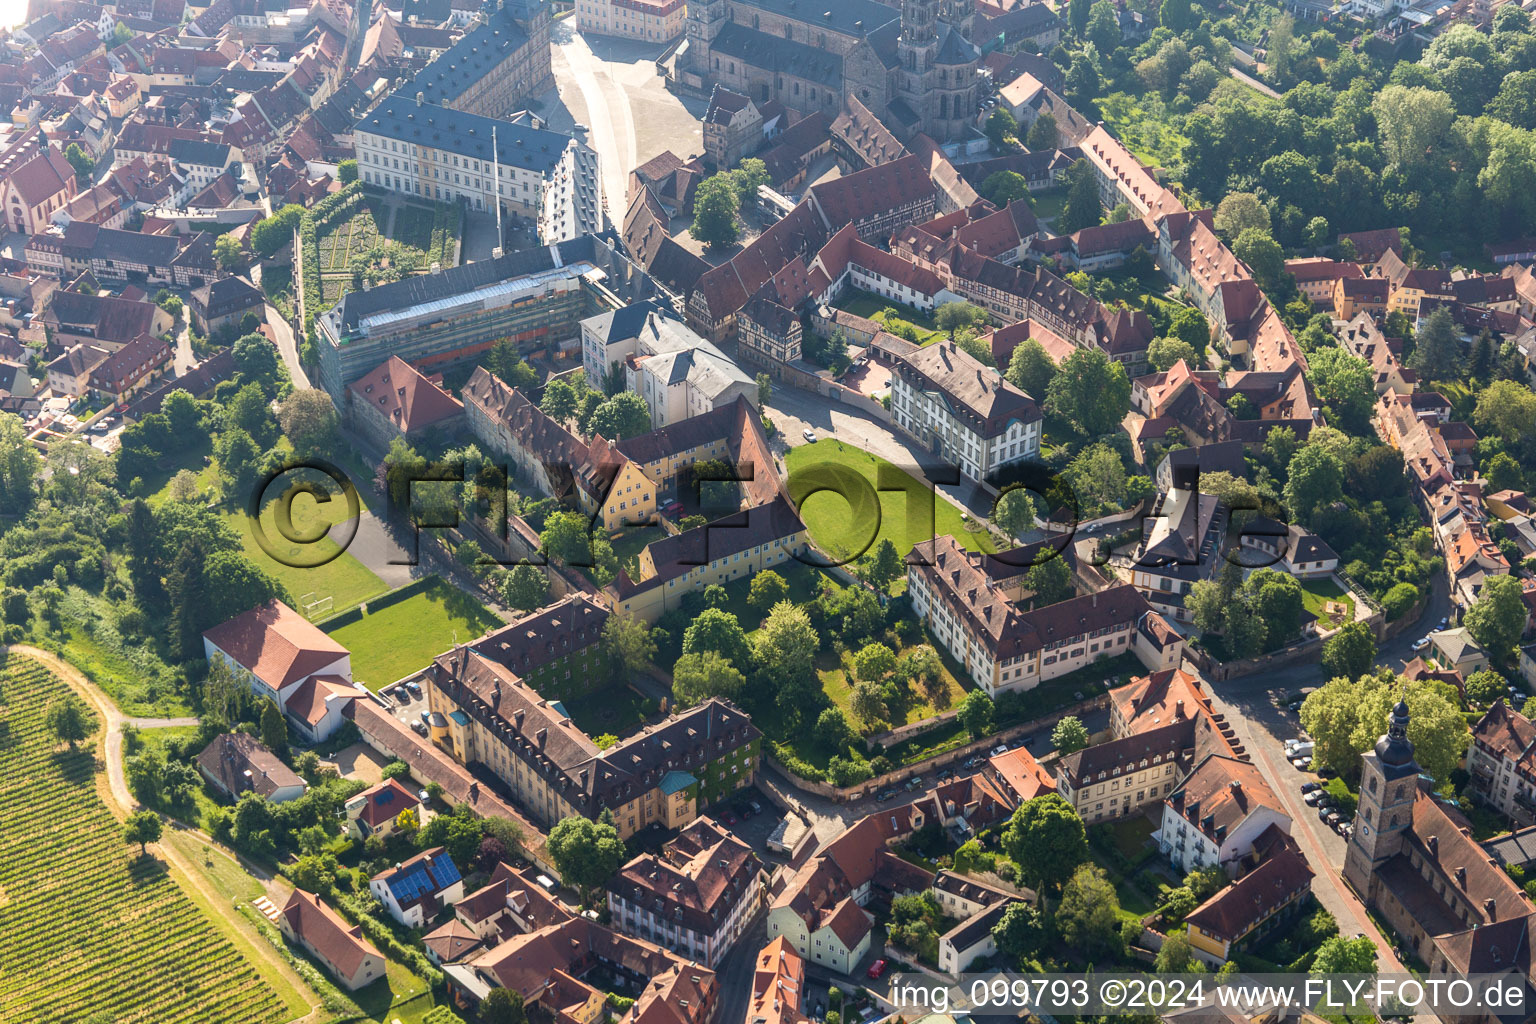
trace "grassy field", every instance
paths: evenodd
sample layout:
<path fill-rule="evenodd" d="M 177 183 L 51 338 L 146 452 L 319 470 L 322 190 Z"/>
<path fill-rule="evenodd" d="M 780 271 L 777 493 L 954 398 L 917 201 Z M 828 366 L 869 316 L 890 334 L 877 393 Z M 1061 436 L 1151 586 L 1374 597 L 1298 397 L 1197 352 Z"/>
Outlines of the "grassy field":
<path fill-rule="evenodd" d="M 837 559 L 856 558 L 887 538 L 904 557 L 915 544 L 949 534 L 970 550 L 996 551 L 992 536 L 971 519 L 962 520 L 962 510 L 905 472 L 882 459 L 833 439 L 792 448 L 785 458 L 791 495 L 804 496 L 799 510 L 817 547 Z M 877 490 L 882 466 L 887 477 L 894 473 L 899 489 Z M 868 488 L 860 488 L 848 474 L 861 478 Z"/>
<path fill-rule="evenodd" d="M 609 733 L 621 738 L 658 710 L 656 703 L 628 685 L 617 684 L 599 689 L 578 697 L 561 698 L 560 702 L 578 728 L 593 738 Z"/>
<path fill-rule="evenodd" d="M 840 309 L 884 324 L 884 309 L 895 309 L 898 317 L 913 324 L 917 330 L 919 343 L 925 345 L 935 342 L 944 337 L 943 332 L 935 331 L 932 316 L 916 309 L 872 293 L 859 290 L 851 290 L 834 305 Z"/>
<path fill-rule="evenodd" d="M 852 723 L 860 722 L 851 707 L 851 693 L 855 682 L 850 655 L 838 663 L 831 654 L 823 654 L 817 663 L 817 673 L 822 683 L 822 689 L 835 704 L 842 708 Z M 966 692 L 946 666 L 942 670 L 949 698 L 945 708 L 935 707 L 924 698 L 907 709 L 900 719 L 889 722 L 889 727 L 895 728 L 930 718 L 949 707 L 953 707 L 963 699 Z M 896 653 L 900 659 L 906 653 L 905 649 Z M 914 689 L 918 696 L 922 696 L 921 689 Z"/>
<path fill-rule="evenodd" d="M 1179 165 L 1188 139 L 1171 121 L 1159 98 L 1153 94 L 1133 94 L 1125 92 L 1115 92 L 1098 100 L 1097 105 L 1108 127 L 1139 159 L 1151 166 L 1173 167 Z"/>
<path fill-rule="evenodd" d="M 467 642 L 504 623 L 487 609 L 448 582 L 438 579 L 426 590 L 397 603 L 364 615 L 360 620 L 337 628 L 330 635 L 352 653 L 353 676 L 374 691 L 428 665 L 434 657 L 461 643 Z"/>
<path fill-rule="evenodd" d="M 277 1024 L 305 1012 L 279 992 L 287 990 L 246 960 L 222 930 L 169 875 L 162 860 L 143 857 L 122 842 L 121 827 L 96 792 L 96 766 L 93 749 L 62 750 L 49 737 L 44 722 L 49 703 L 68 695 L 65 685 L 35 662 L 12 655 L 0 671 L 0 796 L 8 810 L 0 836 L 0 1014 L 6 1024 L 107 1020 L 127 1024 Z"/>
<path fill-rule="evenodd" d="M 1331 578 L 1301 581 L 1303 606 L 1305 611 L 1317 617 L 1320 623 L 1332 626 L 1340 625 L 1352 620 L 1355 613 L 1355 603 L 1353 597 L 1339 587 Z M 1341 614 L 1331 615 L 1325 613 L 1325 605 L 1330 602 L 1339 602 L 1347 606 L 1347 610 Z"/>
<path fill-rule="evenodd" d="M 266 547 L 258 537 L 257 526 L 243 510 L 227 512 L 227 517 L 240 537 L 248 558 L 284 585 L 296 602 L 307 594 L 332 598 L 332 610 L 339 611 L 387 591 L 389 587 L 351 554 L 338 551 L 338 543 L 327 535 L 314 543 L 303 543 L 308 538 L 318 536 L 322 529 L 347 522 L 347 503 L 338 496 L 320 503 L 309 493 L 298 493 L 288 505 L 288 522 L 279 522 L 280 502 L 269 503 L 259 516 L 259 525 Z"/>

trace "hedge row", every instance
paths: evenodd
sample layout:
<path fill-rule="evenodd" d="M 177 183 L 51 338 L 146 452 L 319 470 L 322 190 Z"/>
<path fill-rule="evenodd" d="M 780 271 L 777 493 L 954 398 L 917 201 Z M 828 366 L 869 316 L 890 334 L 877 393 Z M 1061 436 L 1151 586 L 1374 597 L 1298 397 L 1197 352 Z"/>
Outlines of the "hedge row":
<path fill-rule="evenodd" d="M 418 578 L 384 594 L 367 600 L 322 620 L 318 620 L 316 624 L 322 631 L 330 632 L 361 620 L 363 616 L 363 605 L 367 606 L 370 613 L 387 608 L 430 588 L 440 579 L 436 574 Z"/>
<path fill-rule="evenodd" d="M 424 952 L 401 942 L 391 928 L 367 911 L 355 895 L 337 892 L 333 897 L 337 911 L 354 924 L 360 926 L 365 937 L 389 957 L 408 966 L 412 971 L 425 979 L 430 987 L 437 988 L 445 981 L 442 972 L 429 961 Z"/>

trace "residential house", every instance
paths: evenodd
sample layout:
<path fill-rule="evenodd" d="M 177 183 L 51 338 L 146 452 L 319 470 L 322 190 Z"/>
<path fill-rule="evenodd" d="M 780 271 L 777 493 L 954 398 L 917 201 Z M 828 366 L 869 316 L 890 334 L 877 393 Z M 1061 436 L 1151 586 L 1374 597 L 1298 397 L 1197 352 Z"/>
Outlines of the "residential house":
<path fill-rule="evenodd" d="M 1295 524 L 1286 525 L 1260 516 L 1245 525 L 1240 540 L 1242 548 L 1253 550 L 1274 561 L 1266 563 L 1264 559 L 1244 560 L 1244 566 L 1255 567 L 1270 564 L 1300 579 L 1315 579 L 1328 577 L 1338 569 L 1339 557 L 1328 544 L 1315 534 Z"/>
<path fill-rule="evenodd" d="M 384 977 L 386 972 L 385 958 L 362 934 L 361 926 L 349 924 L 317 896 L 296 887 L 278 916 L 277 923 L 284 938 L 300 946 L 320 963 L 343 989 L 355 991 Z"/>
<path fill-rule="evenodd" d="M 1056 777 L 1057 791 L 1087 824 L 1118 819 L 1163 801 L 1193 769 L 1211 755 L 1240 758 L 1243 752 L 1230 736 L 1231 728 L 1199 708 L 1176 707 L 1168 722 L 1150 727 L 1132 724 L 1137 731 L 1063 756 L 1058 763 Z"/>
<path fill-rule="evenodd" d="M 1511 707 L 1501 698 L 1495 702 L 1473 727 L 1472 740 L 1467 752 L 1466 765 L 1473 793 L 1478 800 L 1502 814 L 1519 829 L 1536 823 L 1536 749 L 1536 727 L 1525 715 Z"/>
<path fill-rule="evenodd" d="M 742 159 L 755 153 L 764 144 L 764 116 L 758 106 L 747 96 L 717 84 L 712 87 L 708 106 L 702 124 L 704 150 L 711 163 L 718 169 L 728 169 L 736 166 Z"/>
<path fill-rule="evenodd" d="M 583 351 L 589 380 L 606 381 L 616 362 L 622 369 L 626 389 L 641 395 L 649 409 L 653 427 L 659 427 L 733 403 L 739 394 L 755 404 L 758 395 L 754 380 L 742 371 L 731 358 L 653 301 L 640 304 L 633 314 L 624 309 L 608 312 L 582 322 Z"/>
<path fill-rule="evenodd" d="M 1289 920 L 1304 907 L 1311 892 L 1312 870 L 1293 839 L 1273 825 L 1256 844 L 1257 866 L 1238 865 L 1246 871 L 1234 883 L 1220 890 L 1186 916 L 1187 936 L 1192 951 L 1208 964 L 1219 965 L 1231 959 L 1236 948 L 1257 935 L 1265 934 Z"/>
<path fill-rule="evenodd" d="M 94 365 L 89 373 L 88 386 L 95 393 L 109 399 L 116 405 L 122 405 L 147 388 L 154 378 L 172 366 L 173 353 L 170 346 L 164 339 L 142 334 Z"/>
<path fill-rule="evenodd" d="M 1490 665 L 1488 655 L 1465 627 L 1453 627 L 1432 632 L 1428 636 L 1436 661 L 1444 667 L 1460 671 L 1464 678 Z"/>
<path fill-rule="evenodd" d="M 237 732 L 219 735 L 196 757 L 196 766 L 212 787 L 231 800 L 237 800 L 245 792 L 253 792 L 275 804 L 296 799 L 307 791 L 306 783 L 261 742 L 250 734 Z"/>
<path fill-rule="evenodd" d="M 350 831 L 359 839 L 366 839 L 372 836 L 387 838 L 398 830 L 398 820 L 401 813 L 409 809 L 416 814 L 418 825 L 425 824 L 423 817 L 424 808 L 419 793 L 412 791 L 395 778 L 390 778 L 370 787 L 348 799 L 343 805 Z"/>
<path fill-rule="evenodd" d="M 194 324 L 202 334 L 209 335 L 226 325 L 242 323 L 246 312 L 254 313 L 258 321 L 265 321 L 265 295 L 241 277 L 225 277 L 192 290 L 189 304 Z"/>
<path fill-rule="evenodd" d="M 1250 856 L 1258 839 L 1272 826 L 1290 834 L 1291 820 L 1257 768 L 1248 762 L 1214 753 L 1201 762 L 1164 800 L 1160 826 L 1154 837 L 1160 849 L 1180 875 L 1218 864 L 1231 874 L 1235 863 Z"/>
<path fill-rule="evenodd" d="M 1294 278 L 1301 293 L 1314 306 L 1326 305 L 1332 306 L 1337 281 L 1348 278 L 1352 279 L 1361 278 L 1365 275 L 1358 265 L 1354 263 L 1333 260 L 1326 257 L 1311 257 L 1285 261 L 1285 270 Z"/>
<path fill-rule="evenodd" d="M 1348 321 L 1363 313 L 1375 316 L 1384 315 L 1388 309 L 1391 285 L 1389 281 L 1379 278 L 1353 277 L 1342 276 L 1335 279 L 1332 296 L 1333 315 L 1338 319 Z"/>
<path fill-rule="evenodd" d="M 393 919 L 405 927 L 417 928 L 434 919 L 443 908 L 457 903 L 464 895 L 464 883 L 458 868 L 442 846 L 424 851 L 372 877 L 369 884 L 370 890 Z"/>
<path fill-rule="evenodd" d="M 810 1019 L 806 1014 L 804 961 L 782 935 L 768 943 L 758 954 L 753 976 L 752 994 L 748 1007 L 745 1024 L 809 1024 Z"/>
<path fill-rule="evenodd" d="M 1143 537 L 1134 554 L 1131 567 L 1131 581 L 1154 609 L 1179 621 L 1191 621 L 1184 600 L 1194 583 L 1214 576 L 1220 567 L 1220 554 L 1227 527 L 1227 511 L 1216 496 L 1198 490 L 1198 467 L 1174 466 L 1172 487 L 1159 493 Z"/>
<path fill-rule="evenodd" d="M 898 857 L 886 847 L 922 827 L 938 810 L 927 800 L 878 811 L 854 823 L 793 874 L 770 906 L 766 927 L 770 939 L 784 938 L 800 957 L 830 972 L 849 974 L 871 949 L 875 920 L 865 907 L 872 902 L 888 904 L 893 896 L 924 892 L 932 886 L 934 874 Z"/>
<path fill-rule="evenodd" d="M 693 961 L 715 968 L 737 940 L 762 906 L 766 892 L 764 866 L 750 848 L 710 818 L 698 818 L 655 853 L 643 853 L 630 860 L 607 884 L 607 902 L 613 929 L 655 943 Z"/>

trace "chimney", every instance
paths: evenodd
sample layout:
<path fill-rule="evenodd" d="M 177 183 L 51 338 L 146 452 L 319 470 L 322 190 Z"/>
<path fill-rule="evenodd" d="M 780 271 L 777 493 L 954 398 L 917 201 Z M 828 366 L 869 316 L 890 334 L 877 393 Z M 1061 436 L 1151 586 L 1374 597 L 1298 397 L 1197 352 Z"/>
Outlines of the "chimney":
<path fill-rule="evenodd" d="M 1437 835 L 1432 835 L 1428 837 L 1427 845 L 1431 856 L 1438 858 L 1438 839 Z"/>
<path fill-rule="evenodd" d="M 1176 719 L 1181 720 L 1185 717 L 1185 703 L 1183 699 L 1178 699 L 1176 703 L 1175 715 Z"/>
<path fill-rule="evenodd" d="M 520 728 L 525 714 L 524 709 L 519 708 L 514 711 L 513 716 L 514 722 L 517 727 Z"/>
<path fill-rule="evenodd" d="M 547 728 L 542 728 L 537 731 L 535 738 L 538 745 L 541 749 L 545 746 L 548 731 Z"/>
<path fill-rule="evenodd" d="M 418 91 L 416 94 L 416 104 L 418 108 L 422 107 L 424 104 L 424 92 Z"/>
<path fill-rule="evenodd" d="M 1455 870 L 1455 876 L 1457 884 L 1465 890 L 1466 885 L 1466 870 L 1464 866 L 1458 866 Z"/>
<path fill-rule="evenodd" d="M 1484 911 L 1490 922 L 1497 921 L 1496 910 L 1496 902 L 1494 898 L 1490 897 L 1484 899 L 1483 904 Z"/>

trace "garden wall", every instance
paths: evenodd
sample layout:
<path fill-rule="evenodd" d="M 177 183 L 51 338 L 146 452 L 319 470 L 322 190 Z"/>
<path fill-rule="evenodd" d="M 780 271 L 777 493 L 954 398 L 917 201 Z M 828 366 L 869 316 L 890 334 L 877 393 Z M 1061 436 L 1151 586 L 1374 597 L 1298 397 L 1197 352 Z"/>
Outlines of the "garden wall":
<path fill-rule="evenodd" d="M 844 803 L 860 800 L 889 787 L 903 784 L 909 779 L 963 761 L 971 756 L 988 753 L 999 744 L 1011 744 L 1012 740 L 1053 727 L 1062 718 L 1070 715 L 1081 716 L 1108 707 L 1109 698 L 1107 693 L 1059 710 L 1047 716 L 1013 726 L 955 749 L 911 765 L 907 765 L 854 786 L 837 787 L 825 782 L 804 779 L 794 774 L 765 747 L 761 756 L 771 764 L 797 789 Z M 953 718 L 955 711 L 950 711 L 907 727 L 906 738 L 937 727 Z M 884 734 L 881 738 L 895 736 L 899 730 Z"/>

